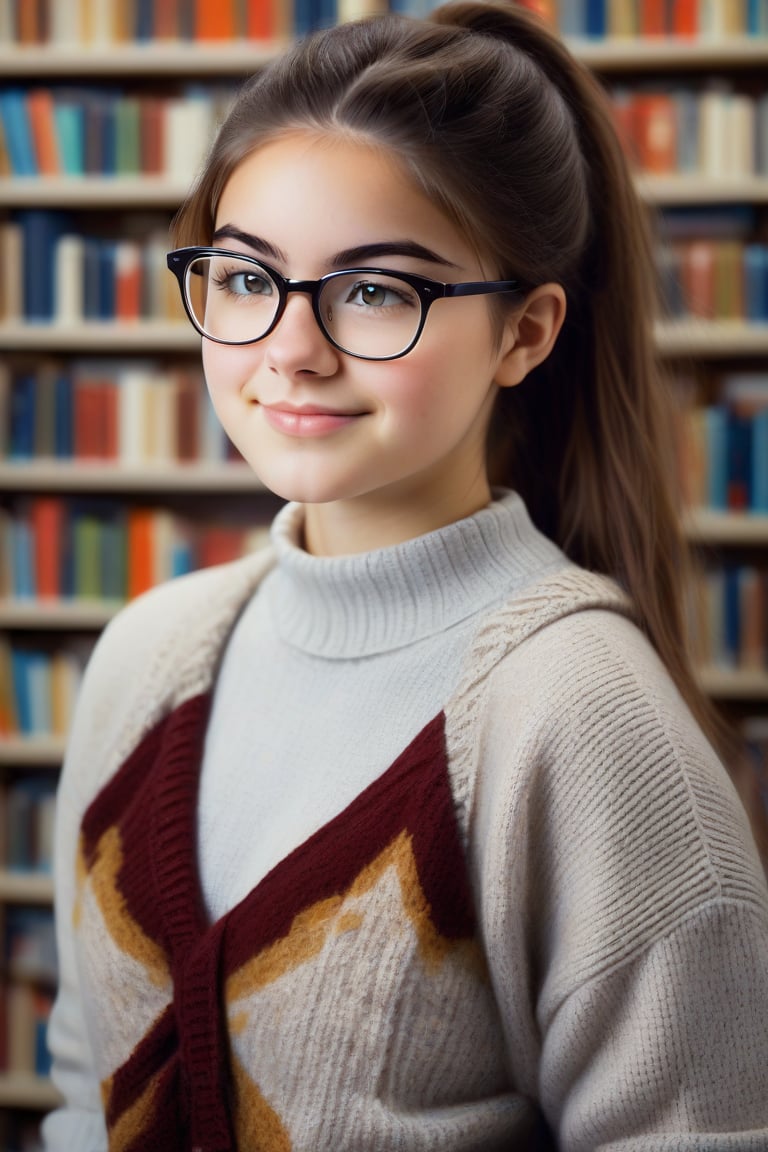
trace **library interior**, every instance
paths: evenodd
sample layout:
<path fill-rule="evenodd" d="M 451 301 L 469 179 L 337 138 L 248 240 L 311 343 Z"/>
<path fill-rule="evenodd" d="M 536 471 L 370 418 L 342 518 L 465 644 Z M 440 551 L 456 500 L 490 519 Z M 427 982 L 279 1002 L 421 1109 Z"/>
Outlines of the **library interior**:
<path fill-rule="evenodd" d="M 37 1148 L 40 1117 L 56 1103 L 44 1033 L 56 986 L 51 863 L 56 783 L 81 674 L 98 634 L 125 602 L 162 581 L 243 555 L 262 544 L 279 504 L 241 460 L 211 412 L 199 362 L 200 339 L 185 318 L 166 260 L 169 226 L 241 81 L 286 44 L 316 28 L 390 9 L 420 15 L 431 10 L 430 0 L 106 0 L 0 0 L 0 948 L 0 1147 L 13 1152 Z M 699 683 L 745 739 L 750 769 L 742 783 L 755 813 L 759 847 L 767 866 L 768 778 L 768 2 L 764 0 L 530 0 L 604 84 L 642 196 L 654 213 L 664 308 L 654 336 L 678 400 L 677 453 L 686 506 L 684 527 L 696 565 L 688 598 Z"/>

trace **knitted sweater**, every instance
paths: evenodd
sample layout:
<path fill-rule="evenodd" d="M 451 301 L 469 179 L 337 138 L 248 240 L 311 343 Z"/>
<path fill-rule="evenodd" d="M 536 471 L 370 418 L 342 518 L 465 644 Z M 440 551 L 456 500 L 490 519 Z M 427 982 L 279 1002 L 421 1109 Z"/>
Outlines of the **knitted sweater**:
<path fill-rule="evenodd" d="M 282 855 L 242 847 L 248 877 L 259 877 L 236 903 L 215 890 L 216 858 L 206 853 L 201 772 L 219 761 L 216 712 L 227 706 L 219 691 L 240 625 L 281 569 L 272 551 L 178 581 L 135 602 L 106 630 L 87 673 L 62 780 L 58 813 L 56 872 L 61 984 L 51 1028 L 54 1074 L 67 1104 L 46 1121 L 47 1147 L 81 1152 L 159 1150 L 490 1150 L 558 1146 L 564 1149 L 768 1149 L 768 895 L 740 808 L 728 780 L 612 584 L 553 557 L 513 500 L 502 516 L 514 518 L 516 567 L 504 600 L 487 604 L 467 635 L 459 670 L 436 678 L 451 688 L 441 705 L 366 785 L 302 827 Z M 320 657 L 314 690 L 332 700 L 335 664 Z M 445 531 L 422 539 L 426 580 L 445 539 Z M 457 529 L 464 545 L 478 518 Z"/>

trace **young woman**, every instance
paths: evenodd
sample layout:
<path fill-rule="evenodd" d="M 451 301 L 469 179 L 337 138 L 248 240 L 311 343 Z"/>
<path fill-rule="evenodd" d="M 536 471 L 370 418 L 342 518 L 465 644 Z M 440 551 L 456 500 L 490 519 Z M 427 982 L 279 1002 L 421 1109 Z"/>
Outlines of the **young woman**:
<path fill-rule="evenodd" d="M 161 587 L 128 607 L 104 632 L 85 679 L 61 784 L 56 868 L 61 984 L 49 1035 L 63 1104 L 44 1125 L 48 1149 L 479 1152 L 501 1149 L 768 1149 L 768 893 L 741 804 L 702 727 L 711 723 L 687 664 L 680 613 L 682 557 L 666 444 L 670 420 L 652 352 L 653 268 L 642 215 L 597 85 L 536 20 L 509 5 L 448 4 L 426 23 L 388 16 L 315 35 L 267 67 L 243 90 L 175 227 L 179 248 L 168 257 L 201 340 L 207 382 L 221 422 L 266 485 L 285 499 L 266 552 Z"/>

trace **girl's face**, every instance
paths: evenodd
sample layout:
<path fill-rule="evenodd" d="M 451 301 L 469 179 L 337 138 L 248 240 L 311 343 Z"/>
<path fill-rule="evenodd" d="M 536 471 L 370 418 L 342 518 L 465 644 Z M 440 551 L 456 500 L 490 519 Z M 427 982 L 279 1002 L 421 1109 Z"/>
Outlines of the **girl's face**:
<path fill-rule="evenodd" d="M 317 554 L 351 553 L 390 544 L 430 531 L 478 510 L 490 500 L 485 463 L 485 434 L 496 391 L 494 373 L 505 351 L 495 342 L 488 301 L 478 296 L 434 302 L 418 344 L 405 357 L 391 361 L 365 361 L 335 350 L 317 326 L 308 293 L 292 293 L 276 330 L 257 344 L 233 347 L 202 340 L 205 373 L 215 409 L 227 433 L 267 487 L 284 498 L 308 503 L 305 546 Z M 218 206 L 213 245 L 259 257 L 290 279 L 316 279 L 340 266 L 340 254 L 355 249 L 352 259 L 342 257 L 341 266 L 370 266 L 420 274 L 448 283 L 492 278 L 495 270 L 482 267 L 464 236 L 424 195 L 390 156 L 368 144 L 298 132 L 261 146 L 238 166 L 226 185 Z"/>

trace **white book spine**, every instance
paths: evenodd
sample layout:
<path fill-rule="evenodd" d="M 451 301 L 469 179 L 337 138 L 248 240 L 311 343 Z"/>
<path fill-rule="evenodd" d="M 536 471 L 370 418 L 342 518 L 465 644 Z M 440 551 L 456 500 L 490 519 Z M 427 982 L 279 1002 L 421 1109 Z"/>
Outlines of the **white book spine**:
<path fill-rule="evenodd" d="M 84 280 L 84 247 L 82 237 L 68 234 L 60 238 L 55 248 L 54 293 L 54 322 L 60 325 L 71 325 L 82 321 L 83 315 Z"/>

